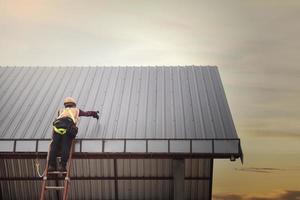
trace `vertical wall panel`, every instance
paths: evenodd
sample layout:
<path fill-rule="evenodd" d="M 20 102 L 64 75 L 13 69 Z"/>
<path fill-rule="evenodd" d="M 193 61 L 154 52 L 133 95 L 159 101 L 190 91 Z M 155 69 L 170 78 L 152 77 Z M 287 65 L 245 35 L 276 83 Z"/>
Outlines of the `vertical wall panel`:
<path fill-rule="evenodd" d="M 115 199 L 115 187 L 114 180 L 72 180 L 72 177 L 114 177 L 114 163 L 112 159 L 73 159 L 71 178 L 71 186 L 69 196 L 70 199 Z M 118 180 L 119 199 L 169 199 L 173 193 L 172 190 L 173 185 L 171 180 Z M 118 159 L 117 163 L 118 177 L 172 177 L 172 159 Z M 0 164 L 0 169 L 5 171 L 1 172 L 1 178 L 4 173 L 6 177 L 38 177 L 34 167 L 34 159 L 5 159 Z M 26 192 L 26 199 L 36 198 L 40 195 L 41 181 L 1 181 L 0 186 L 7 196 L 3 197 L 10 197 L 14 198 L 16 193 Z M 209 177 L 210 173 L 210 169 L 208 159 L 185 159 L 185 177 Z M 207 199 L 209 190 L 209 180 L 189 180 L 185 179 L 185 188 L 188 199 Z M 47 199 L 51 199 L 55 198 L 56 193 L 47 192 L 48 196 Z M 41 164 L 41 172 L 45 166 L 44 160 L 39 160 Z M 50 181 L 49 185 L 56 185 L 55 181 Z M 58 184 L 62 184 L 61 180 Z"/>

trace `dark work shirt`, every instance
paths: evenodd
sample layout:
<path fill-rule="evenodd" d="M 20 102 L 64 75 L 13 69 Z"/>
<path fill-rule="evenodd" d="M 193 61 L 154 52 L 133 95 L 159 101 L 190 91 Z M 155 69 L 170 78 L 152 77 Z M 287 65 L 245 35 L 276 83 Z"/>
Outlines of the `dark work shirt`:
<path fill-rule="evenodd" d="M 94 116 L 92 115 L 96 112 L 94 111 L 82 111 L 80 108 L 79 110 L 79 117 L 82 116 L 87 116 L 85 117 L 92 116 Z"/>

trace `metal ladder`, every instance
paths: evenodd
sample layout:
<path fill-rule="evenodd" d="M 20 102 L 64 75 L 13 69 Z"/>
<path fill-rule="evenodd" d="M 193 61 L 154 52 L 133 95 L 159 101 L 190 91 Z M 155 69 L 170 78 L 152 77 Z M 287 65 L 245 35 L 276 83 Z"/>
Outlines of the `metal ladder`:
<path fill-rule="evenodd" d="M 45 172 L 43 176 L 42 182 L 42 186 L 41 191 L 40 200 L 44 200 L 45 198 L 46 189 L 47 190 L 63 190 L 63 200 L 67 200 L 68 191 L 70 183 L 70 174 L 72 159 L 72 155 L 74 151 L 74 142 L 75 140 L 73 139 L 71 144 L 69 156 L 66 168 L 67 170 L 66 172 L 56 171 L 52 171 L 48 172 L 49 155 L 50 153 L 51 144 L 50 142 L 49 147 L 47 157 Z M 63 175 L 61 174 L 65 175 L 64 182 L 63 186 L 51 186 L 47 185 L 48 177 L 46 176 L 51 175 Z"/>

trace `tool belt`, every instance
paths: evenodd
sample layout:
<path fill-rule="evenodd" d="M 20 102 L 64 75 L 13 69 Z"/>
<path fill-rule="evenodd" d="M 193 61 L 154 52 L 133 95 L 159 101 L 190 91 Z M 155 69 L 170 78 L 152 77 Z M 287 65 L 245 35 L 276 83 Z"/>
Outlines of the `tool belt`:
<path fill-rule="evenodd" d="M 57 119 L 53 122 L 53 128 L 54 132 L 61 135 L 65 135 L 66 134 L 71 137 L 74 138 L 76 137 L 78 131 L 78 127 L 77 129 L 76 125 L 70 117 L 65 117 Z"/>

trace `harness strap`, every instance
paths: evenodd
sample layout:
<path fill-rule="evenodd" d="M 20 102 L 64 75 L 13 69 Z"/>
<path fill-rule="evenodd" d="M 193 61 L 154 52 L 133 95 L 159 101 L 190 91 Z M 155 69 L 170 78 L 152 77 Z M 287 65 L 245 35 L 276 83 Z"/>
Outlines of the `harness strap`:
<path fill-rule="evenodd" d="M 58 128 L 54 126 L 53 127 L 54 131 L 59 134 L 64 135 L 66 133 L 67 129 L 63 128 Z"/>

